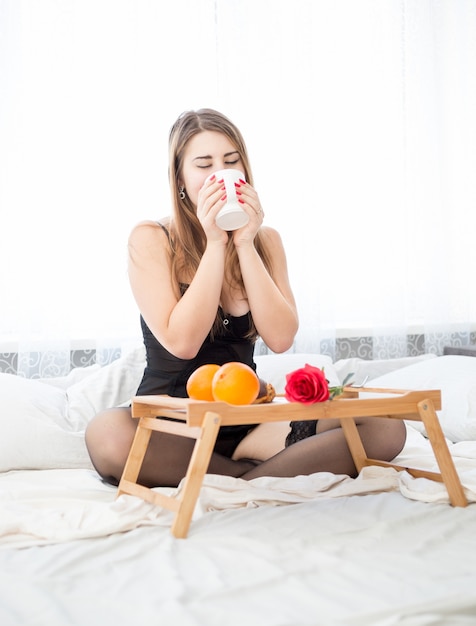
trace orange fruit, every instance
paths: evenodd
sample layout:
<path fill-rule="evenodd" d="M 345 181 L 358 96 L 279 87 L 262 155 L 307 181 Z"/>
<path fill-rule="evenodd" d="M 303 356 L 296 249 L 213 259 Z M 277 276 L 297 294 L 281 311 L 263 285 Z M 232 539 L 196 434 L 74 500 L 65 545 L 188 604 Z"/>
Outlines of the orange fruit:
<path fill-rule="evenodd" d="M 215 374 L 212 383 L 212 388 L 213 398 L 217 401 L 223 401 L 233 405 L 244 405 L 253 403 L 258 396 L 260 387 L 259 379 L 253 369 L 245 364 L 238 362 L 230 362 L 221 366 Z"/>
<path fill-rule="evenodd" d="M 213 401 L 214 399 L 212 391 L 212 383 L 215 373 L 219 370 L 220 366 L 216 364 L 206 364 L 197 368 L 190 376 L 187 381 L 186 386 L 187 393 L 190 398 L 197 400 Z"/>

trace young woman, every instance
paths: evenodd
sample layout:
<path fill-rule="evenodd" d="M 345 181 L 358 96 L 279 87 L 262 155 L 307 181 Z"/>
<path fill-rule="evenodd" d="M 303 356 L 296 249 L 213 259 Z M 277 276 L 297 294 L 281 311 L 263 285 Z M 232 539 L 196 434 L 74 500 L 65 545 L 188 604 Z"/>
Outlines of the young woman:
<path fill-rule="evenodd" d="M 239 130 L 223 115 L 211 108 L 183 113 L 172 127 L 169 140 L 169 175 L 172 199 L 172 216 L 161 222 L 142 222 L 134 228 L 129 238 L 129 274 L 132 291 L 140 311 L 147 363 L 137 395 L 159 394 L 186 397 L 186 382 L 191 373 L 202 364 L 241 361 L 254 368 L 253 355 L 254 342 L 259 335 L 273 352 L 280 353 L 290 348 L 298 328 L 298 314 L 288 278 L 286 258 L 280 236 L 274 229 L 263 225 L 264 213 L 255 189 L 245 144 Z M 264 461 L 252 459 L 232 460 L 234 450 L 249 431 L 249 426 L 221 427 L 208 472 L 249 479 L 261 476 L 290 476 L 325 471 L 355 475 L 356 471 L 339 422 L 321 420 L 311 433 L 307 427 L 302 434 L 298 422 L 284 450 Z M 93 463 L 102 478 L 114 484 L 119 482 L 137 425 L 128 408 L 113 408 L 100 413 L 89 423 L 85 440 Z M 176 486 L 185 474 L 195 440 L 163 433 L 153 432 L 139 479 L 146 486 Z M 405 426 L 400 420 L 361 418 L 357 423 L 364 444 L 370 457 L 389 461 L 402 449 L 405 439 Z M 239 169 L 245 176 L 238 188 L 240 201 L 249 218 L 247 225 L 232 232 L 223 231 L 215 223 L 216 216 L 227 201 L 223 183 L 213 173 L 226 168 Z"/>

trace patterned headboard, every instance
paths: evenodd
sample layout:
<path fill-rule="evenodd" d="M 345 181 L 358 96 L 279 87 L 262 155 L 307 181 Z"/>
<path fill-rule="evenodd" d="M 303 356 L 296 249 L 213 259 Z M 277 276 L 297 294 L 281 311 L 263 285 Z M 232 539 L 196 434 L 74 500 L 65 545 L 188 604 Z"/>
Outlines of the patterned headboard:
<path fill-rule="evenodd" d="M 121 348 L 112 348 L 107 350 L 101 349 L 100 353 L 95 349 L 75 349 L 68 352 L 52 350 L 31 352 L 20 354 L 16 352 L 0 352 L 0 373 L 18 374 L 30 378 L 44 378 L 64 376 L 72 369 L 80 367 L 86 367 L 96 364 L 107 365 L 121 356 Z"/>
<path fill-rule="evenodd" d="M 316 352 L 330 356 L 334 362 L 342 359 L 357 358 L 369 360 L 419 356 L 426 353 L 432 353 L 438 356 L 445 354 L 465 354 L 476 357 L 476 332 L 470 333 L 447 333 L 433 334 L 430 341 L 424 334 L 407 335 L 406 344 L 402 349 L 401 342 L 391 341 L 395 338 L 365 336 L 353 337 L 342 337 L 320 340 L 318 345 L 310 349 L 301 350 L 294 348 L 293 352 Z M 30 378 L 40 378 L 64 376 L 73 368 L 90 366 L 95 364 L 106 365 L 120 357 L 122 352 L 120 346 L 98 350 L 93 348 L 56 351 L 52 350 L 25 353 L 9 352 L 0 352 L 0 373 L 18 374 Z M 269 353 L 269 348 L 259 339 L 255 348 L 255 355 L 263 355 Z M 398 348 L 398 353 L 393 345 Z"/>

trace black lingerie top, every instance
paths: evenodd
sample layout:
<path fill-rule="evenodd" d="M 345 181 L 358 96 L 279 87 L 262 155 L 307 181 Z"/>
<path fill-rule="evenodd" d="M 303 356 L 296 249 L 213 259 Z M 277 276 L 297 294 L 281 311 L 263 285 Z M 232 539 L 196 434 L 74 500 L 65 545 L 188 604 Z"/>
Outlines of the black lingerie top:
<path fill-rule="evenodd" d="M 141 324 L 146 354 L 146 366 L 142 380 L 135 395 L 146 395 L 165 394 L 176 397 L 187 397 L 186 386 L 187 381 L 192 372 L 200 366 L 211 363 L 220 365 L 232 361 L 242 362 L 257 370 L 253 360 L 254 343 L 245 337 L 250 327 L 250 313 L 237 317 L 227 315 L 224 318 L 223 330 L 212 339 L 209 334 L 194 359 L 181 359 L 173 355 L 162 346 L 154 336 L 141 316 Z"/>
<path fill-rule="evenodd" d="M 192 372 L 200 366 L 211 363 L 219 365 L 233 361 L 243 362 L 257 371 L 253 360 L 254 342 L 245 336 L 250 329 L 251 317 L 250 313 L 237 317 L 226 315 L 222 312 L 223 323 L 220 332 L 216 333 L 213 339 L 208 335 L 196 356 L 192 359 L 185 360 L 178 358 L 165 349 L 154 336 L 141 316 L 141 324 L 144 344 L 146 349 L 146 366 L 142 380 L 135 395 L 146 395 L 165 394 L 176 397 L 187 397 L 186 386 L 187 381 Z M 181 290 L 183 294 L 188 285 L 182 285 Z M 168 236 L 167 228 L 160 224 Z"/>

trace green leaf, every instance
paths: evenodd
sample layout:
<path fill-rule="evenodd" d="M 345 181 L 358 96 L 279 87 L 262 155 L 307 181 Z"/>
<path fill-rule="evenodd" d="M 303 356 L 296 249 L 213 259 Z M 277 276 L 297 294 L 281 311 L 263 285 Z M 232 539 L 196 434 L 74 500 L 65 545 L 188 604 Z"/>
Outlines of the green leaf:
<path fill-rule="evenodd" d="M 344 378 L 342 385 L 344 387 L 347 385 L 354 375 L 353 371 Z"/>
<path fill-rule="evenodd" d="M 348 382 L 354 375 L 354 373 L 349 373 L 345 378 L 342 384 L 342 385 L 331 387 L 329 387 L 329 400 L 331 400 L 340 395 L 343 393 L 344 388 Z"/>

